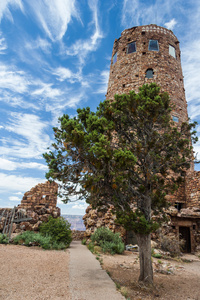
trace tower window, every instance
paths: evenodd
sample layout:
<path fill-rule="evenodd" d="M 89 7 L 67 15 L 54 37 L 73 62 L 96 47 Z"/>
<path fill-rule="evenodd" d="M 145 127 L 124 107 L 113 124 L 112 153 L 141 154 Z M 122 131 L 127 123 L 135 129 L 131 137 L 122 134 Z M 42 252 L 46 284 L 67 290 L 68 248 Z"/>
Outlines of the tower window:
<path fill-rule="evenodd" d="M 133 43 L 129 43 L 127 46 L 127 54 L 131 53 L 136 52 L 136 42 L 131 42 Z"/>
<path fill-rule="evenodd" d="M 179 122 L 179 118 L 176 116 L 172 116 L 173 121 L 178 123 Z"/>
<path fill-rule="evenodd" d="M 114 65 L 117 61 L 117 52 L 116 52 L 113 57 L 113 63 Z"/>
<path fill-rule="evenodd" d="M 149 48 L 147 48 L 151 51 L 159 51 L 159 47 L 158 42 L 157 40 L 149 40 Z"/>
<path fill-rule="evenodd" d="M 154 75 L 153 69 L 147 69 L 146 74 L 146 76 L 145 77 L 149 79 L 153 78 L 153 74 Z"/>
<path fill-rule="evenodd" d="M 176 54 L 175 47 L 174 47 L 171 45 L 169 45 L 169 54 L 175 58 L 176 58 Z"/>

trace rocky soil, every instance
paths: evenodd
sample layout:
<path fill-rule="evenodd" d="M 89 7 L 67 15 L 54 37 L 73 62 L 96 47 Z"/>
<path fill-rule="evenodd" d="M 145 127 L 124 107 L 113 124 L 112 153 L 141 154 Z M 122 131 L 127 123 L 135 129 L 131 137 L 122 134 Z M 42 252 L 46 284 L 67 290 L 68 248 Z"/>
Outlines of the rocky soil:
<path fill-rule="evenodd" d="M 133 253 L 126 250 L 124 255 L 113 255 L 115 256 L 101 254 L 98 259 L 103 263 L 103 268 L 106 269 L 109 274 L 116 284 L 130 300 L 139 300 L 143 299 L 148 300 L 158 299 L 163 300 L 200 300 L 200 260 L 198 255 L 184 255 L 181 261 L 177 259 L 170 260 L 153 258 L 154 276 L 155 288 L 152 290 L 148 290 L 144 287 L 139 285 L 137 281 L 139 276 L 139 266 L 138 253 Z"/>

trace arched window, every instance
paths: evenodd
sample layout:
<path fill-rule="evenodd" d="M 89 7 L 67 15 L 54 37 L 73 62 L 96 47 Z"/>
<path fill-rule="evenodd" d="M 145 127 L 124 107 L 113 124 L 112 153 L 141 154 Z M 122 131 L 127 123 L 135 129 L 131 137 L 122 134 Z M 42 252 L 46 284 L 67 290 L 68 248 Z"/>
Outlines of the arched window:
<path fill-rule="evenodd" d="M 153 69 L 149 68 L 151 69 L 147 69 L 146 72 L 146 76 L 145 77 L 149 79 L 153 78 L 154 73 Z"/>

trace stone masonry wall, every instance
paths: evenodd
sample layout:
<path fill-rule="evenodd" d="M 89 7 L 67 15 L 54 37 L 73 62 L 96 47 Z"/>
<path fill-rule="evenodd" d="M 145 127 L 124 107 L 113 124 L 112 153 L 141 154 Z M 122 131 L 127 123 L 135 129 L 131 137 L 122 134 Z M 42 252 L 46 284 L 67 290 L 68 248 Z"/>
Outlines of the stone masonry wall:
<path fill-rule="evenodd" d="M 140 86 L 147 83 L 155 82 L 160 86 L 162 91 L 168 92 L 172 101 L 176 106 L 171 115 L 177 116 L 180 122 L 187 121 L 188 119 L 187 108 L 180 57 L 179 41 L 178 40 L 171 30 L 155 25 L 148 25 L 146 26 L 140 26 L 131 28 L 123 31 L 120 38 L 115 40 L 113 48 L 108 86 L 106 97 L 108 100 L 113 99 L 115 94 L 129 93 L 132 89 L 138 92 Z M 149 40 L 157 40 L 159 45 L 159 51 L 148 51 Z M 127 45 L 132 42 L 136 42 L 136 52 L 127 54 Z M 152 79 L 146 78 L 146 70 L 150 68 L 155 72 Z M 169 45 L 174 46 L 176 53 L 176 58 L 169 54 Z M 113 57 L 117 52 L 117 61 L 113 64 Z"/>
<path fill-rule="evenodd" d="M 13 228 L 12 232 L 17 233 L 28 230 L 37 231 L 39 230 L 39 227 L 42 222 L 47 222 L 50 216 L 56 218 L 60 216 L 60 208 L 56 207 L 57 203 L 57 196 L 58 186 L 55 182 L 51 182 L 47 181 L 47 182 L 39 184 L 34 187 L 29 191 L 25 193 L 22 200 L 20 205 L 16 209 L 16 214 L 21 213 L 28 218 L 32 218 L 30 221 L 26 221 L 19 223 L 13 224 Z M 3 217 L 0 222 L 0 232 L 2 232 L 5 221 L 5 217 Z M 5 209 L 7 214 L 11 215 L 11 209 L 6 209 L 2 208 L 0 211 L 0 217 Z"/>

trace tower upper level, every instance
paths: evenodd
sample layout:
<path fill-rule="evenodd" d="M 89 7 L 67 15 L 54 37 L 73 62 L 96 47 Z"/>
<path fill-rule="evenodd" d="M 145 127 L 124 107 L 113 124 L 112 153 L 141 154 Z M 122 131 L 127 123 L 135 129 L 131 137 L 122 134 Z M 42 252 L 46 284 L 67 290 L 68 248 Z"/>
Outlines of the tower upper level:
<path fill-rule="evenodd" d="M 188 120 L 187 108 L 180 57 L 179 41 L 178 40 L 171 30 L 155 25 L 147 25 L 130 28 L 123 31 L 120 38 L 115 40 L 114 43 L 111 62 L 109 79 L 106 99 L 113 99 L 115 94 L 127 93 L 131 90 L 135 90 L 137 92 L 140 86 L 147 83 L 155 82 L 161 87 L 161 91 L 165 91 L 169 93 L 172 101 L 175 105 L 175 109 L 172 113 L 173 120 L 178 123 Z"/>

